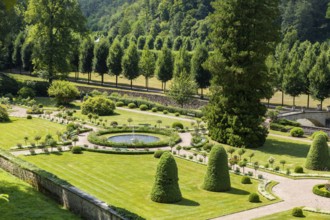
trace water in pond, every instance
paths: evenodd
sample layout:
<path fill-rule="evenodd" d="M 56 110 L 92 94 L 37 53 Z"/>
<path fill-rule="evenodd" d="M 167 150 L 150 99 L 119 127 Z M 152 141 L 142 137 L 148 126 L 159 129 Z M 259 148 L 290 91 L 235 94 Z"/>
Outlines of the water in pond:
<path fill-rule="evenodd" d="M 118 143 L 133 143 L 134 141 L 146 143 L 150 143 L 159 141 L 159 138 L 154 136 L 146 135 L 134 134 L 128 134 L 126 135 L 121 135 L 113 136 L 108 138 L 108 141 Z"/>

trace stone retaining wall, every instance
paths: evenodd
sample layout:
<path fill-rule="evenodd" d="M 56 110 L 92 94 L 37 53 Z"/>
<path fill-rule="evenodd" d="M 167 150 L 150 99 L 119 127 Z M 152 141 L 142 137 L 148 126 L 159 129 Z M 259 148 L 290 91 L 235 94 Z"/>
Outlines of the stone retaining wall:
<path fill-rule="evenodd" d="M 72 186 L 60 183 L 61 180 L 55 177 L 46 177 L 37 172 L 44 172 L 41 170 L 37 171 L 33 171 L 22 167 L 22 166 L 0 154 L 0 167 L 6 171 L 16 176 L 22 180 L 30 184 L 39 191 L 49 196 L 71 211 L 79 216 L 84 219 L 93 220 L 120 220 L 125 218 L 120 216 L 112 209 L 105 203 L 91 196 Z"/>

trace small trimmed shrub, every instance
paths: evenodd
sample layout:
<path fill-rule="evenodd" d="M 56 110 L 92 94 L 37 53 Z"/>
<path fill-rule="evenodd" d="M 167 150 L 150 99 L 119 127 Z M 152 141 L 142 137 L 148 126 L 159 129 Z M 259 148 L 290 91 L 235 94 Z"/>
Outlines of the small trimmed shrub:
<path fill-rule="evenodd" d="M 144 104 L 140 105 L 139 107 L 141 111 L 144 111 L 148 110 L 148 106 Z"/>
<path fill-rule="evenodd" d="M 154 152 L 154 158 L 160 158 L 165 151 L 161 150 L 158 150 Z"/>
<path fill-rule="evenodd" d="M 293 208 L 292 212 L 292 216 L 297 217 L 304 217 L 303 212 L 304 211 L 300 208 L 298 207 L 294 207 L 296 208 Z"/>
<path fill-rule="evenodd" d="M 32 116 L 31 115 L 27 115 L 27 119 L 31 120 L 32 118 Z"/>
<path fill-rule="evenodd" d="M 326 139 L 326 141 L 330 141 L 329 140 L 328 134 L 323 131 L 317 131 L 313 133 L 311 137 L 312 140 L 314 140 L 314 138 L 318 135 L 323 135 Z"/>
<path fill-rule="evenodd" d="M 123 107 L 124 105 L 125 104 L 121 101 L 117 101 L 119 102 L 116 102 L 116 107 Z"/>
<path fill-rule="evenodd" d="M 231 185 L 229 172 L 228 165 L 228 157 L 225 149 L 220 145 L 217 145 L 213 147 L 209 156 L 208 166 L 207 167 L 207 171 L 204 179 L 203 188 L 204 189 L 208 191 L 218 192 L 227 191 L 231 189 Z"/>
<path fill-rule="evenodd" d="M 180 115 L 180 113 L 176 112 L 175 115 L 177 117 L 181 116 Z"/>
<path fill-rule="evenodd" d="M 251 193 L 249 196 L 249 197 L 248 201 L 252 203 L 259 203 L 260 201 L 259 195 L 256 193 Z"/>
<path fill-rule="evenodd" d="M 241 180 L 241 183 L 244 184 L 252 184 L 250 177 L 244 176 L 243 176 Z"/>
<path fill-rule="evenodd" d="M 8 113 L 6 109 L 0 106 L 0 123 L 3 122 L 8 122 L 10 121 Z"/>
<path fill-rule="evenodd" d="M 279 165 L 278 167 L 277 165 L 274 169 L 275 171 L 279 171 L 280 169 Z"/>
<path fill-rule="evenodd" d="M 133 109 L 137 107 L 136 106 L 135 103 L 129 103 L 128 106 L 129 109 Z"/>
<path fill-rule="evenodd" d="M 294 168 L 294 172 L 297 173 L 304 173 L 304 171 L 303 167 L 299 166 L 297 166 Z"/>
<path fill-rule="evenodd" d="M 79 146 L 75 146 L 71 148 L 71 152 L 74 154 L 81 154 L 82 152 L 82 148 Z"/>
<path fill-rule="evenodd" d="M 168 113 L 168 111 L 167 110 L 163 110 L 163 114 L 167 115 Z"/>
<path fill-rule="evenodd" d="M 274 123 L 270 123 L 270 129 L 276 131 L 287 132 L 289 129 L 285 126 L 280 124 Z"/>
<path fill-rule="evenodd" d="M 152 110 L 152 112 L 157 112 L 158 111 L 157 107 L 153 107 Z"/>
<path fill-rule="evenodd" d="M 117 127 L 118 126 L 118 122 L 114 121 L 113 121 L 109 124 L 113 127 Z"/>
<path fill-rule="evenodd" d="M 290 135 L 293 137 L 303 137 L 304 133 L 303 129 L 299 127 L 295 127 L 290 130 Z"/>
<path fill-rule="evenodd" d="M 263 175 L 262 174 L 258 174 L 258 179 L 263 179 Z"/>
<path fill-rule="evenodd" d="M 172 127 L 173 128 L 178 129 L 176 128 L 183 129 L 184 128 L 183 124 L 180 122 L 173 122 Z"/>
<path fill-rule="evenodd" d="M 161 157 L 158 165 L 154 184 L 151 193 L 151 200 L 155 202 L 162 203 L 174 203 L 178 202 L 182 200 L 182 195 L 180 190 L 178 180 L 179 182 L 177 165 L 173 156 L 168 152 L 164 152 Z"/>
<path fill-rule="evenodd" d="M 327 141 L 324 135 L 316 135 L 311 146 L 309 151 L 305 162 L 305 166 L 307 169 L 316 170 L 329 170 L 330 168 L 330 159 Z"/>

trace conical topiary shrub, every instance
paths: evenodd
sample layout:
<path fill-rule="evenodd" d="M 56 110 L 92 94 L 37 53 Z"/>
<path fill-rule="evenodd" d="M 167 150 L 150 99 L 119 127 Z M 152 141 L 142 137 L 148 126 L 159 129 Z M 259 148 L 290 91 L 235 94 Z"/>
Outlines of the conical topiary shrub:
<path fill-rule="evenodd" d="M 174 158 L 170 152 L 164 152 L 161 157 L 158 166 L 154 185 L 152 189 L 151 196 L 151 200 L 155 202 L 164 203 L 173 203 L 178 202 L 182 199 L 182 195 L 179 187 L 178 180 L 178 172 L 177 165 Z"/>
<path fill-rule="evenodd" d="M 330 159 L 328 147 L 326 139 L 324 135 L 317 135 L 314 139 L 306 159 L 305 166 L 307 169 L 316 170 L 329 170 L 330 168 Z"/>
<path fill-rule="evenodd" d="M 228 159 L 227 154 L 225 150 L 222 146 L 218 145 L 212 148 L 209 158 L 207 170 L 204 180 L 203 188 L 206 190 L 216 192 L 221 192 L 230 190 L 231 186 L 228 165 Z"/>

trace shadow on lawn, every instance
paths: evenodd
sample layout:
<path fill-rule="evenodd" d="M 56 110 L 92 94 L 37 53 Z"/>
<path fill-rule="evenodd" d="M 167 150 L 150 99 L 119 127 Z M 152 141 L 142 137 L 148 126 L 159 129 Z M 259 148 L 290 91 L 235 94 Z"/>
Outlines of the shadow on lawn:
<path fill-rule="evenodd" d="M 269 154 L 286 155 L 287 155 L 295 157 L 306 158 L 307 155 L 310 148 L 310 144 L 286 142 L 285 140 L 277 140 L 272 138 L 268 138 L 265 143 L 264 146 L 256 149 L 254 150 Z"/>
<path fill-rule="evenodd" d="M 175 205 L 184 206 L 200 206 L 200 205 L 199 203 L 189 199 L 183 198 L 180 202 L 176 203 L 175 204 Z"/>
<path fill-rule="evenodd" d="M 224 192 L 224 193 L 236 195 L 249 195 L 250 193 L 250 192 L 236 188 L 232 187 L 230 191 L 226 192 Z"/>

